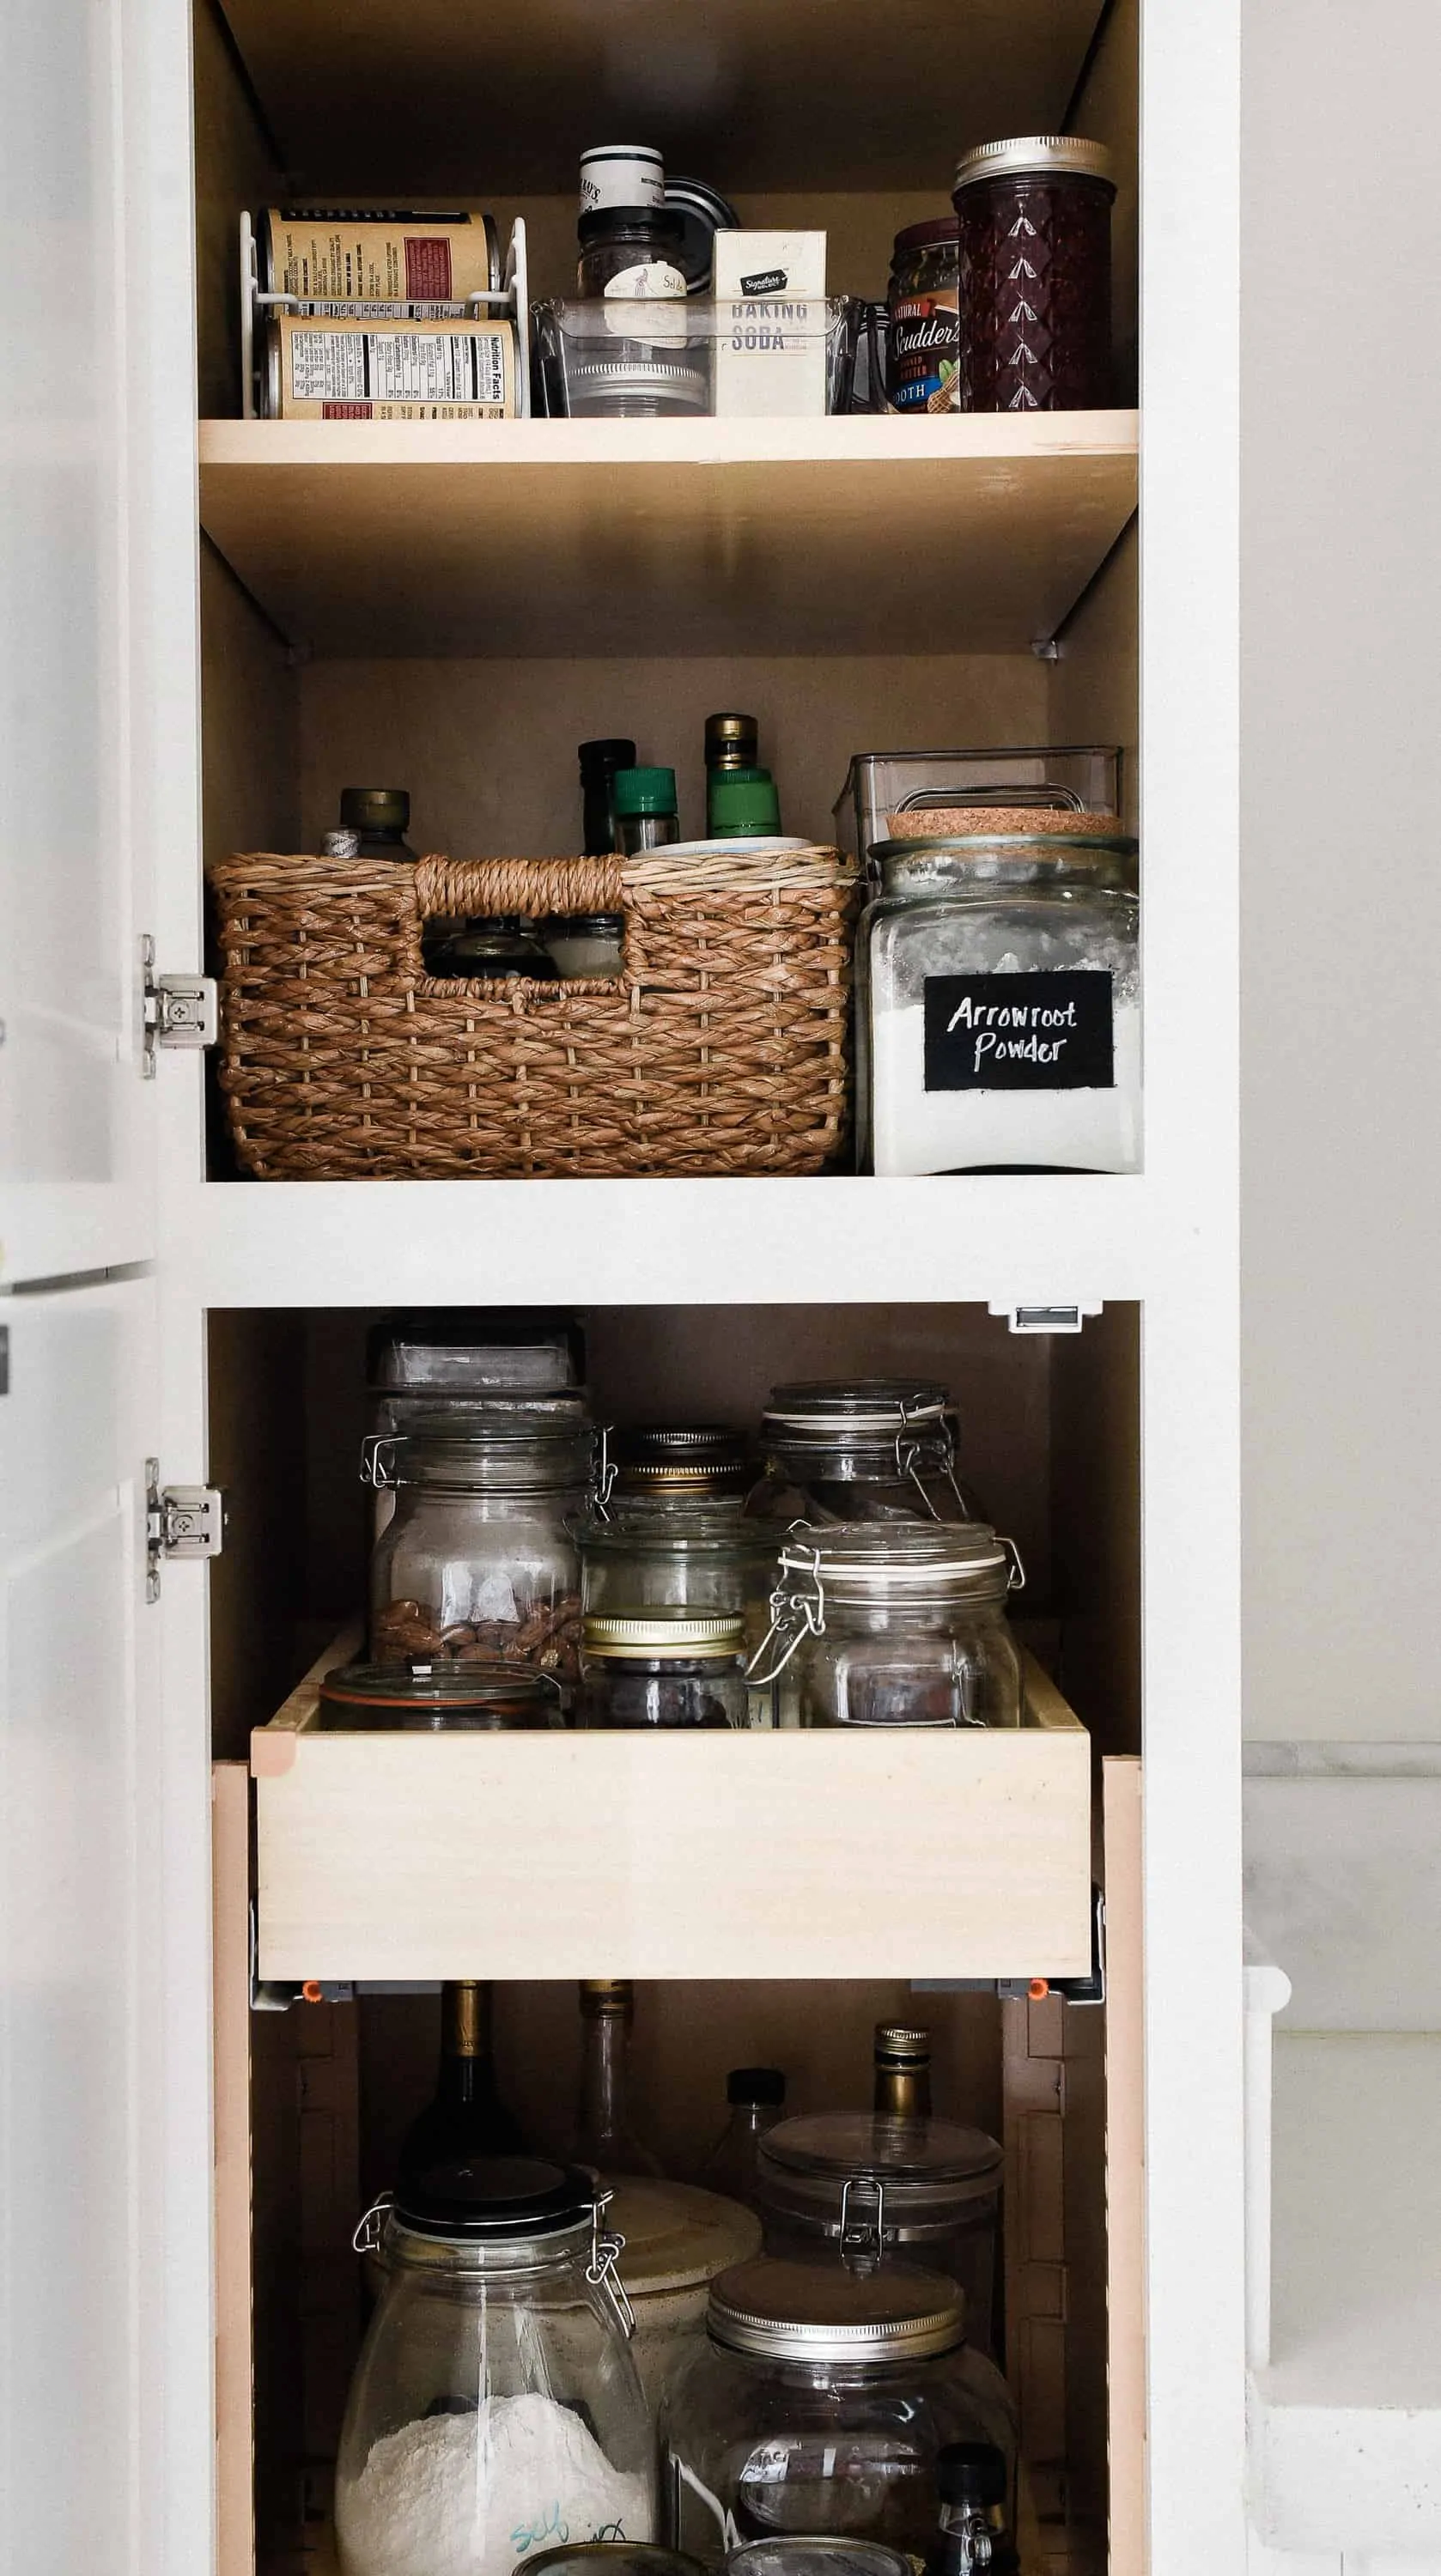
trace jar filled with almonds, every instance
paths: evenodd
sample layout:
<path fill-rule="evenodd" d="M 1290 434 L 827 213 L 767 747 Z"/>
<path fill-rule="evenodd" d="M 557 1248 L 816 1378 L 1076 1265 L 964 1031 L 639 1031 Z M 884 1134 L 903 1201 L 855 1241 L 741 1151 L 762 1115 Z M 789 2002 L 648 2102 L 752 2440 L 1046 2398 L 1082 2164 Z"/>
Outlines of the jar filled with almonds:
<path fill-rule="evenodd" d="M 580 1615 L 578 1556 L 571 1529 L 591 1498 L 593 1433 L 570 1407 L 500 1405 L 458 1408 L 436 1427 L 370 1441 L 365 1457 L 368 1479 L 395 1490 L 395 1513 L 375 1543 L 371 1569 L 370 1653 L 376 1662 L 502 1657 L 528 1663 L 568 1686 L 578 1674 Z"/>

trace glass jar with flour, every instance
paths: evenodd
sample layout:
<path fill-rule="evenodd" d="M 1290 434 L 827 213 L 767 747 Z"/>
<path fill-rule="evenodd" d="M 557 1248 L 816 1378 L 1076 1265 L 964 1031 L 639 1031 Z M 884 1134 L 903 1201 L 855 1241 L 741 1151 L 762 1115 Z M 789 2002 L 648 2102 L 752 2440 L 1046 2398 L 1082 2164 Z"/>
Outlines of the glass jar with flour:
<path fill-rule="evenodd" d="M 1128 1173 L 1141 1165 L 1141 1020 L 1135 842 L 1121 836 L 1052 830 L 883 841 L 872 852 L 882 869 L 882 892 L 862 916 L 857 945 L 858 1134 L 862 1167 L 884 1174 L 1051 1170 Z"/>
<path fill-rule="evenodd" d="M 394 2205 L 380 2205 L 361 2225 L 356 2246 L 380 2253 L 386 2282 L 352 2380 L 336 2465 L 336 2528 L 342 2576 L 502 2576 L 561 2541 L 649 2541 L 655 2537 L 657 2502 L 651 2419 L 629 2346 L 630 2310 L 614 2275 L 620 2240 L 603 2232 L 593 2175 L 538 2159 L 496 2156 L 441 2165 L 405 2183 Z"/>

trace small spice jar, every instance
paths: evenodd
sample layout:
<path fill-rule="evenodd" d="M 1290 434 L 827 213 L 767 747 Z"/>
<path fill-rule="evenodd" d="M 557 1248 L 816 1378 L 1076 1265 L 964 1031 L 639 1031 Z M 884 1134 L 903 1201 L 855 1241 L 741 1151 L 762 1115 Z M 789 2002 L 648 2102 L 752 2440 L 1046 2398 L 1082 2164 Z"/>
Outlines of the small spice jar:
<path fill-rule="evenodd" d="M 721 2275 L 711 2286 L 705 2343 L 677 2377 L 662 2408 L 660 2445 L 669 2476 L 672 2538 L 705 2557 L 748 2540 L 820 2535 L 864 2538 L 925 2558 L 939 2516 L 938 2454 L 957 2439 L 990 2443 L 1001 2451 L 1012 2501 L 1016 2444 L 1015 2411 L 1000 2372 L 967 2342 L 963 2300 L 951 2280 L 901 2263 L 862 2278 L 839 2264 L 801 2263 L 762 2256 Z"/>
<path fill-rule="evenodd" d="M 640 765 L 616 771 L 613 781 L 612 793 L 619 853 L 628 856 L 640 855 L 654 848 L 665 846 L 679 840 L 678 802 L 675 770 L 668 766 Z"/>
<path fill-rule="evenodd" d="M 646 1612 L 638 1615 L 610 1614 L 586 1616 L 582 1630 L 581 1687 L 578 1722 L 583 1728 L 614 1729 L 745 1728 L 748 1704 L 743 1652 L 744 1622 L 738 1614 Z"/>
<path fill-rule="evenodd" d="M 812 1727 L 992 1728 L 1020 1726 L 1022 1714 L 1019 1657 L 1004 1614 L 1008 1593 L 1024 1581 L 1016 1549 L 982 1522 L 950 1528 L 917 1522 L 852 1526 L 794 1524 L 781 1553 L 772 1632 L 751 1668 L 753 1682 L 793 1673 L 800 1725 Z"/>
<path fill-rule="evenodd" d="M 548 916 L 541 922 L 539 934 L 558 974 L 564 981 L 582 978 L 613 979 L 622 974 L 625 922 L 621 912 Z"/>
<path fill-rule="evenodd" d="M 348 787 L 341 791 L 339 811 L 340 828 L 358 835 L 356 856 L 414 864 L 416 854 L 404 839 L 410 822 L 410 794 L 402 789 Z"/>
<path fill-rule="evenodd" d="M 530 925 L 518 915 L 503 915 L 465 920 L 434 946 L 427 943 L 426 965 L 435 977 L 474 980 L 525 978 L 540 981 L 558 981 L 559 968 Z"/>
<path fill-rule="evenodd" d="M 1111 209 L 1116 195 L 1110 154 L 1099 144 L 1071 136 L 1045 135 L 988 143 L 966 154 L 957 167 L 953 198 L 959 220 L 960 410 L 982 412 L 1018 409 L 1067 410 L 1104 406 L 1111 397 Z"/>
<path fill-rule="evenodd" d="M 1135 841 L 1108 832 L 1061 832 L 1042 814 L 1038 829 L 879 842 L 872 852 L 882 871 L 882 891 L 862 915 L 856 943 L 857 1143 L 861 1166 L 881 1174 L 1045 1170 L 1127 1173 L 1139 1169 L 1141 1136 L 1141 1010 Z"/>
<path fill-rule="evenodd" d="M 907 227 L 895 237 L 888 293 L 888 342 L 887 395 L 892 410 L 945 412 L 954 408 L 959 350 L 958 295 L 958 229 L 955 215 Z"/>

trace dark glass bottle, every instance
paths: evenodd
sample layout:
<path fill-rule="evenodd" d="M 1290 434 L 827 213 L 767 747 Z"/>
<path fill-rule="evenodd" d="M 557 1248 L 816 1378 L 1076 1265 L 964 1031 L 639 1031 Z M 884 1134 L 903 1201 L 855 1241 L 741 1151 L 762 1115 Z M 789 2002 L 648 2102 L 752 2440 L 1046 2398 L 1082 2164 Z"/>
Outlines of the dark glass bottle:
<path fill-rule="evenodd" d="M 441 2037 L 436 2092 L 408 2130 L 400 2152 L 399 2172 L 402 2179 L 420 2175 L 437 2165 L 474 2156 L 507 2155 L 530 2151 L 522 2129 L 500 2096 L 492 2053 L 492 1993 L 489 1983 L 469 1980 L 446 1982 L 441 1988 Z"/>
<path fill-rule="evenodd" d="M 570 2161 L 596 2169 L 604 2181 L 623 2176 L 660 2177 L 664 2168 L 632 2130 L 628 2105 L 629 2039 L 634 2017 L 634 1989 L 630 1980 L 580 1981 L 578 1992 L 582 2029 L 582 2063 L 576 2126 L 567 2151 Z"/>
<path fill-rule="evenodd" d="M 359 857 L 383 858 L 402 863 L 413 863 L 416 855 L 405 839 L 410 819 L 410 798 L 408 792 L 400 789 L 347 787 L 340 794 L 339 819 L 341 828 L 359 833 Z"/>
<path fill-rule="evenodd" d="M 636 744 L 627 738 L 597 738 L 580 743 L 578 753 L 583 805 L 584 856 L 603 857 L 611 855 L 615 847 L 615 827 L 613 782 L 616 771 L 636 765 Z"/>
<path fill-rule="evenodd" d="M 985 2442 L 955 2442 L 941 2447 L 936 2460 L 936 2482 L 940 2506 L 937 2536 L 926 2555 L 925 2576 L 971 2576 L 972 2570 L 989 2569 L 994 2576 L 1007 2576 L 1018 2565 L 1003 2522 L 1009 2502 L 1007 2466 L 1000 2450 Z"/>
<path fill-rule="evenodd" d="M 931 2115 L 931 2045 L 929 2032 L 905 2026 L 878 2024 L 874 2033 L 874 2114 L 879 2119 L 928 2119 Z"/>
<path fill-rule="evenodd" d="M 703 2187 L 752 2207 L 757 2206 L 756 2175 L 760 2143 L 765 2134 L 784 2117 L 786 2078 L 781 2070 L 769 2067 L 748 2067 L 730 2070 L 727 2079 L 728 2122 L 699 2177 Z"/>

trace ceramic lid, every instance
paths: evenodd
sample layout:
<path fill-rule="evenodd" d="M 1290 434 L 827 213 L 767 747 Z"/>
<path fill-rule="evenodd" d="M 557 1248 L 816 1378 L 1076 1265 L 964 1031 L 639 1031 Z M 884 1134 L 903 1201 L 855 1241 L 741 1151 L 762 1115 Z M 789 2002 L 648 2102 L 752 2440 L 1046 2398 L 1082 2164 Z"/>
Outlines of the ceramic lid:
<path fill-rule="evenodd" d="M 752 2259 L 759 2251 L 762 2233 L 759 2218 L 741 2204 L 701 2189 L 660 2180 L 622 2178 L 615 2183 L 606 2223 L 626 2240 L 618 2267 L 626 2289 L 633 2300 L 704 2286 L 724 2270 Z"/>

